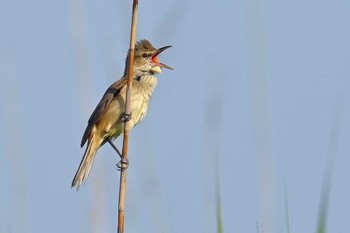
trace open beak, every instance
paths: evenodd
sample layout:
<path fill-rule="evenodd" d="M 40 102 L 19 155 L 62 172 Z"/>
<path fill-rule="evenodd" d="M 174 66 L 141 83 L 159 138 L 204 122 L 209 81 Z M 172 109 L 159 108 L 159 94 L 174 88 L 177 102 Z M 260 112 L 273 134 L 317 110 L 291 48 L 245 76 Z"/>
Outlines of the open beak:
<path fill-rule="evenodd" d="M 152 57 L 152 61 L 157 65 L 161 67 L 168 68 L 166 69 L 174 70 L 173 68 L 165 64 L 161 63 L 158 62 L 157 57 L 160 53 L 169 48 L 173 46 L 164 46 L 166 47 L 159 48 Z"/>

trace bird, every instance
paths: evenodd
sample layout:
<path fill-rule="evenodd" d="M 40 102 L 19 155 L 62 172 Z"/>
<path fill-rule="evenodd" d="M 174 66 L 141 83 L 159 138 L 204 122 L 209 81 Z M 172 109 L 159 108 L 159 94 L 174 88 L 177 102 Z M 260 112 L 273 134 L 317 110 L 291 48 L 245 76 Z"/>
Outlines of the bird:
<path fill-rule="evenodd" d="M 172 46 L 167 46 L 156 49 L 148 40 L 143 39 L 135 43 L 132 83 L 132 87 L 130 99 L 130 115 L 125 114 L 125 108 L 126 90 L 128 79 L 130 49 L 126 58 L 124 74 L 122 78 L 110 85 L 88 120 L 88 124 L 83 135 L 81 142 L 81 148 L 87 143 L 86 149 L 72 182 L 71 187 L 78 191 L 81 185 L 85 182 L 89 175 L 97 150 L 107 142 L 122 156 L 112 142 L 124 132 L 124 122 L 129 120 L 129 129 L 131 129 L 143 120 L 146 116 L 150 100 L 157 85 L 157 75 L 161 73 L 163 68 L 173 70 L 173 68 L 165 64 L 159 62 L 157 57 L 161 53 Z"/>

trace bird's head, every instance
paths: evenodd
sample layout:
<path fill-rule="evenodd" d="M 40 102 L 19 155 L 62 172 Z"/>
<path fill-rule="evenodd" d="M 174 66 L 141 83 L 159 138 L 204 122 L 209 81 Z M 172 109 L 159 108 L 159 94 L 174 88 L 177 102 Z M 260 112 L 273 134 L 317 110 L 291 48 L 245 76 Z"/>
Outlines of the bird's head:
<path fill-rule="evenodd" d="M 158 60 L 157 56 L 162 52 L 167 49 L 171 47 L 172 46 L 167 46 L 157 49 L 147 40 L 144 39 L 137 42 L 135 46 L 134 57 L 134 71 L 136 76 L 140 76 L 149 74 L 153 75 L 154 74 L 158 74 L 162 72 L 162 68 L 165 68 L 173 70 L 174 69 L 165 64 L 158 62 Z M 128 60 L 129 56 L 128 54 L 127 62 L 128 64 Z"/>

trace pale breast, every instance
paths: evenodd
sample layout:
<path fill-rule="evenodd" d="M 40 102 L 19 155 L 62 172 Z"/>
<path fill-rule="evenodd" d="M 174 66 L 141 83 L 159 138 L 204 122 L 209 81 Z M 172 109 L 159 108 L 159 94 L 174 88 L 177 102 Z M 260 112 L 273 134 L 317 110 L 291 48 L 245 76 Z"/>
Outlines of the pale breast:
<path fill-rule="evenodd" d="M 143 120 L 147 113 L 148 108 L 150 99 L 152 95 L 157 84 L 157 79 L 153 76 L 143 76 L 138 80 L 134 80 L 133 82 L 130 101 L 130 110 L 132 114 L 132 117 L 129 123 L 130 128 L 132 128 L 136 125 Z M 125 111 L 125 88 L 110 104 L 108 109 L 97 123 L 99 125 L 98 127 L 101 131 L 100 133 L 105 137 L 110 137 L 115 138 L 122 134 L 124 130 L 124 123 L 120 121 L 122 115 Z"/>
<path fill-rule="evenodd" d="M 149 102 L 152 96 L 157 84 L 157 80 L 155 76 L 147 75 L 140 77 L 139 80 L 135 80 L 133 83 L 132 92 L 131 105 L 131 109 L 133 121 L 133 125 L 135 125 L 139 123 L 139 122 L 143 120 L 147 113 Z"/>

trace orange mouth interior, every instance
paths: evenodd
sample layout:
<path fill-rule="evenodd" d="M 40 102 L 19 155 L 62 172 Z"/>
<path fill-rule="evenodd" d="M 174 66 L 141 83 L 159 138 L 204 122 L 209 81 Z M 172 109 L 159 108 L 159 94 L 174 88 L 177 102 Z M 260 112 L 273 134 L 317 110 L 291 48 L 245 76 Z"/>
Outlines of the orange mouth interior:
<path fill-rule="evenodd" d="M 157 61 L 157 56 L 153 56 L 152 59 L 152 60 L 155 64 L 159 64 L 158 59 Z"/>

